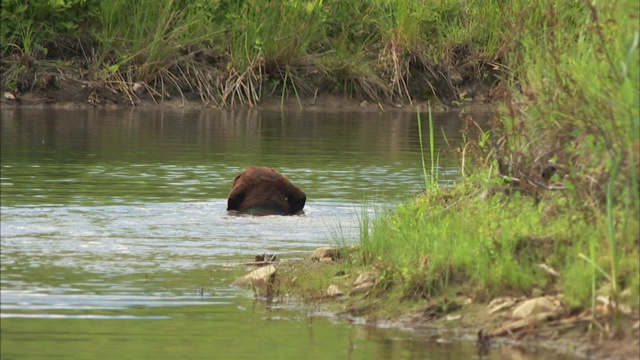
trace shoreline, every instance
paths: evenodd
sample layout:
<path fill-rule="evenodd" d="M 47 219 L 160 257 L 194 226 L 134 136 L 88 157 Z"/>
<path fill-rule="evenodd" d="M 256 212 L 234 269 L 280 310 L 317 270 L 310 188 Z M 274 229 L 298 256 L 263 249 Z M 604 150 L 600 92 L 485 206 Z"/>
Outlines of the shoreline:
<path fill-rule="evenodd" d="M 133 104 L 124 102 L 124 98 L 120 98 L 117 102 L 111 102 L 103 104 L 92 104 L 85 100 L 78 99 L 78 94 L 67 99 L 56 90 L 49 90 L 45 92 L 29 92 L 17 95 L 6 90 L 0 98 L 0 107 L 7 108 L 44 108 L 67 109 L 84 109 L 91 108 L 112 110 L 131 109 L 160 109 L 209 110 L 255 110 L 310 111 L 350 111 L 373 112 L 415 112 L 418 107 L 421 112 L 427 112 L 429 108 L 435 112 L 490 110 L 496 103 L 488 101 L 483 95 L 478 99 L 469 100 L 457 106 L 447 105 L 440 102 L 433 103 L 429 100 L 423 100 L 399 103 L 376 103 L 366 99 L 332 94 L 326 94 L 311 98 L 287 99 L 283 101 L 280 97 L 272 96 L 267 97 L 254 106 L 245 104 L 233 106 L 223 107 L 208 104 L 198 100 L 191 100 L 175 98 L 159 101 L 155 101 L 151 99 L 140 99 Z"/>
<path fill-rule="evenodd" d="M 319 307 L 323 313 L 346 321 L 362 323 L 377 327 L 389 327 L 410 330 L 441 341 L 475 341 L 480 356 L 484 356 L 503 347 L 519 347 L 533 352 L 541 350 L 559 355 L 570 355 L 578 358 L 608 360 L 637 359 L 640 355 L 640 322 L 637 312 L 620 316 L 620 327 L 627 331 L 617 333 L 605 338 L 591 319 L 590 309 L 577 313 L 562 302 L 562 294 L 538 294 L 534 296 L 504 296 L 486 301 L 474 301 L 461 287 L 453 298 L 442 295 L 404 305 L 390 313 L 388 309 L 384 309 L 385 295 L 373 285 L 363 291 L 356 289 L 360 276 L 376 270 L 370 268 L 349 271 L 341 259 L 315 258 L 318 249 L 308 259 L 239 264 L 233 265 L 256 269 L 231 284 L 236 287 L 253 289 L 255 295 L 264 301 L 278 303 L 295 302 Z M 553 299 L 558 306 L 546 314 L 534 312 L 524 318 L 512 315 L 525 303 L 541 298 Z M 332 285 L 325 289 L 320 285 L 331 273 L 329 281 Z M 607 312 L 606 307 L 601 304 L 597 308 Z M 259 273 L 266 277 L 254 277 Z"/>

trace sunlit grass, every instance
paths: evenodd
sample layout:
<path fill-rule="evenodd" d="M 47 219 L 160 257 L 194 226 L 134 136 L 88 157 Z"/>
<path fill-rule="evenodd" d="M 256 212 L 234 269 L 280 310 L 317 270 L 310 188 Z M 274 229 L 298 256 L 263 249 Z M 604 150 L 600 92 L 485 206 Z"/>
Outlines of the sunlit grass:
<path fill-rule="evenodd" d="M 576 242 L 575 254 L 581 254 L 579 262 L 571 258 L 566 266 L 570 276 L 584 278 L 579 282 L 564 281 L 565 291 L 575 299 L 581 299 L 583 305 L 594 305 L 597 290 L 605 281 L 610 283 L 615 298 L 625 287 L 638 294 L 638 264 L 629 260 L 632 253 L 637 259 L 638 212 L 640 208 L 637 153 L 640 148 L 640 114 L 638 51 L 639 28 L 637 20 L 638 4 L 631 1 L 622 1 L 596 7 L 587 1 L 546 7 L 546 18 L 529 18 L 522 30 L 522 51 L 511 54 L 519 60 L 512 61 L 528 99 L 529 111 L 515 116 L 506 116 L 504 136 L 509 137 L 509 152 L 521 158 L 514 167 L 543 166 L 547 160 L 561 165 L 564 171 L 553 179 L 567 185 L 567 191 L 548 194 L 547 203 L 560 202 L 572 205 L 574 211 L 583 214 L 585 221 L 593 224 L 588 233 L 581 234 L 581 239 L 589 240 Z M 516 177 L 537 176 L 526 170 L 521 170 Z M 591 269 L 585 272 L 585 265 Z M 590 274 L 587 280 L 583 274 Z M 589 300 L 584 299 L 588 292 Z"/>
<path fill-rule="evenodd" d="M 184 66 L 184 52 L 191 46 L 200 46 L 220 35 L 223 30 L 213 22 L 207 11 L 215 11 L 215 6 L 194 6 L 183 7 L 175 0 L 146 1 L 112 0 L 100 2 L 99 19 L 100 27 L 94 31 L 94 36 L 101 42 L 92 60 L 97 71 L 95 80 L 105 82 L 118 91 L 128 93 L 132 100 L 136 97 L 132 90 L 132 85 L 137 82 L 145 84 L 157 97 L 162 98 L 171 92 L 182 94 L 183 87 L 191 86 L 200 90 L 204 97 L 213 90 L 205 88 L 202 77 L 191 73 L 195 67 Z"/>
<path fill-rule="evenodd" d="M 205 102 L 223 106 L 256 105 L 265 94 L 279 93 L 282 99 L 317 93 L 314 86 L 320 79 L 329 83 L 327 88 L 333 91 L 371 99 L 381 104 L 390 101 L 412 101 L 415 96 L 441 96 L 435 82 L 447 82 L 447 68 L 468 57 L 479 68 L 481 61 L 492 58 L 515 10 L 499 17 L 487 15 L 505 12 L 500 3 L 490 2 L 480 3 L 451 0 L 435 3 L 416 3 L 396 0 L 356 1 L 347 2 L 314 0 L 273 2 L 261 0 L 230 2 L 196 0 L 188 3 L 172 0 L 151 1 L 111 0 L 96 2 L 73 1 L 44 3 L 33 0 L 26 0 L 26 7 L 16 1 L 8 1 L 2 12 L 2 53 L 8 55 L 19 50 L 40 61 L 48 49 L 67 41 L 80 44 L 77 55 L 94 67 L 86 79 L 136 97 L 129 89 L 134 82 L 144 82 L 156 99 L 195 90 Z M 411 66 L 421 68 L 428 76 L 412 78 Z M 461 55 L 451 55 L 457 47 L 470 50 Z M 200 55 L 214 52 L 220 59 L 212 59 Z M 76 29 L 76 38 L 61 30 Z M 415 81 L 426 85 L 411 86 Z M 33 48 L 44 50 L 33 54 Z M 26 31 L 16 31 L 20 27 L 26 27 Z"/>
<path fill-rule="evenodd" d="M 425 298 L 441 294 L 450 286 L 463 286 L 481 300 L 507 293 L 528 294 L 533 287 L 552 292 L 563 284 L 569 303 L 582 306 L 588 305 L 590 300 L 591 276 L 595 277 L 598 284 L 607 279 L 600 273 L 592 274 L 584 271 L 586 263 L 578 255 L 584 247 L 599 241 L 600 224 L 576 218 L 575 212 L 567 211 L 549 217 L 543 206 L 532 206 L 530 199 L 519 197 L 507 199 L 499 194 L 487 199 L 481 196 L 483 190 L 469 183 L 448 189 L 432 190 L 417 201 L 407 203 L 374 219 L 368 219 L 362 223 L 370 231 L 364 231 L 361 240 L 364 262 L 381 270 L 405 298 Z M 562 280 L 555 279 L 540 269 L 539 264 L 547 265 L 563 274 Z M 629 256 L 638 256 L 637 247 Z M 637 229 L 637 220 L 633 226 Z"/>
<path fill-rule="evenodd" d="M 442 293 L 451 285 L 469 285 L 477 295 L 490 297 L 512 292 L 527 294 L 533 288 L 564 293 L 566 302 L 575 307 L 595 306 L 596 295 L 609 284 L 612 297 L 638 308 L 639 287 L 638 242 L 640 200 L 638 187 L 639 111 L 638 27 L 631 10 L 638 7 L 624 2 L 596 8 L 587 2 L 560 5 L 538 4 L 521 13 L 523 24 L 513 23 L 513 30 L 520 35 L 520 50 L 511 52 L 513 94 L 507 99 L 504 116 L 493 130 L 501 145 L 485 144 L 485 150 L 493 155 L 480 161 L 485 170 L 473 178 L 466 178 L 452 189 L 429 188 L 420 200 L 409 203 L 366 223 L 371 230 L 362 241 L 365 261 L 382 270 L 383 277 L 407 298 L 428 297 Z M 537 266 L 543 263 L 557 270 L 562 276 L 555 280 Z M 556 164 L 559 172 L 545 179 L 542 171 L 549 164 Z M 428 166 L 422 156 L 425 181 Z M 495 175 L 502 175 L 502 181 L 492 181 Z"/>

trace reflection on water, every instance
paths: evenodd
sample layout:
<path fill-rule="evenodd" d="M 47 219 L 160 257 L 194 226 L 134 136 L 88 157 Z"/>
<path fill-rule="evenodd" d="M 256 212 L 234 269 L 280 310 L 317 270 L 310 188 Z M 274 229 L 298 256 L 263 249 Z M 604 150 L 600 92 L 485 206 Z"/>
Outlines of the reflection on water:
<path fill-rule="evenodd" d="M 468 358 L 476 353 L 472 343 L 442 343 L 411 332 L 352 324 L 316 314 L 315 310 L 280 304 L 270 307 L 228 284 L 247 270 L 224 266 L 230 262 L 244 261 L 259 253 L 276 253 L 280 259 L 301 258 L 314 248 L 337 241 L 357 242 L 358 222 L 364 211 L 372 212 L 419 193 L 423 182 L 415 113 L 387 113 L 115 110 L 51 110 L 1 109 L 1 200 L 0 255 L 2 359 L 36 359 L 53 358 L 96 359 L 197 358 L 414 359 Z M 227 215 L 225 198 L 236 174 L 249 165 L 272 166 L 282 171 L 309 195 L 304 215 L 288 217 L 256 217 Z M 445 139 L 459 143 L 460 119 L 454 114 L 437 116 L 436 146 L 441 147 Z M 440 181 L 454 181 L 459 161 L 449 152 L 439 151 Z M 513 358 L 496 352 L 492 359 Z"/>
<path fill-rule="evenodd" d="M 289 113 L 246 111 L 167 112 L 132 110 L 46 110 L 4 109 L 2 115 L 2 205 L 87 203 L 92 200 L 97 204 L 160 201 L 187 201 L 224 198 L 236 173 L 250 165 L 274 166 L 296 182 L 314 199 L 362 200 L 366 195 L 373 194 L 386 200 L 399 195 L 415 194 L 423 183 L 415 113 L 334 113 L 300 112 Z M 461 125 L 458 115 L 436 118 L 436 146 L 442 145 L 445 133 L 449 141 L 459 142 Z M 459 160 L 449 152 L 439 152 L 442 181 L 451 181 L 456 177 Z"/>

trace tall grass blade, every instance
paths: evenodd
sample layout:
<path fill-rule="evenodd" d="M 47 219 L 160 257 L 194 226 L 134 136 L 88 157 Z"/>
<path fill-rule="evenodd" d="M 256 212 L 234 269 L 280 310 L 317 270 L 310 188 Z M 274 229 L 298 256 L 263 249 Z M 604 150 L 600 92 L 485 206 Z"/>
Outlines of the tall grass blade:
<path fill-rule="evenodd" d="M 430 183 L 431 187 L 435 187 L 437 185 L 438 175 L 438 163 L 434 160 L 435 150 L 435 138 L 434 134 L 435 132 L 433 124 L 433 119 L 431 107 L 430 103 L 428 103 L 429 117 L 429 133 L 430 143 L 431 169 L 431 179 Z"/>
<path fill-rule="evenodd" d="M 417 111 L 417 118 L 418 130 L 420 149 L 422 165 L 423 177 L 424 184 L 425 186 L 425 190 L 430 187 L 430 182 L 428 177 L 426 164 L 425 159 L 423 139 L 422 123 L 420 109 L 418 106 Z"/>

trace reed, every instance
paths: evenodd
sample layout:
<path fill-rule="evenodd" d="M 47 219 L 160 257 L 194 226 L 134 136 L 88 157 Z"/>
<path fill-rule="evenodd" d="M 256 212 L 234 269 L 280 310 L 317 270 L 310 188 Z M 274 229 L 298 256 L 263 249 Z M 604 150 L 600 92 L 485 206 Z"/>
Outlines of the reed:
<path fill-rule="evenodd" d="M 625 283 L 637 292 L 637 265 L 629 261 L 629 256 L 637 256 L 638 246 L 634 242 L 637 235 L 639 206 L 637 181 L 639 170 L 635 155 L 639 148 L 639 114 L 638 25 L 634 19 L 638 9 L 637 3 L 622 1 L 601 6 L 586 1 L 560 4 L 546 4 L 537 12 L 546 16 L 528 17 L 520 31 L 522 42 L 521 51 L 512 52 L 515 78 L 524 96 L 511 98 L 511 115 L 506 115 L 500 135 L 507 140 L 506 151 L 514 161 L 508 175 L 520 179 L 531 179 L 534 184 L 542 184 L 541 171 L 550 163 L 557 164 L 560 171 L 550 179 L 552 183 L 561 184 L 564 190 L 547 192 L 541 185 L 535 185 L 544 195 L 545 203 L 581 214 L 588 220 L 601 225 L 594 229 L 599 236 L 577 235 L 590 240 L 573 246 L 576 254 L 590 254 L 568 262 L 565 270 L 572 275 L 583 271 L 584 259 L 592 269 L 590 279 L 581 282 L 590 294 L 589 302 L 594 305 L 597 291 L 605 282 L 610 283 L 613 297 L 618 298 L 621 284 Z M 567 297 L 585 300 L 586 291 L 567 281 L 564 285 Z M 632 252 L 623 256 L 622 249 Z M 622 280 L 620 273 L 625 273 L 626 280 Z"/>
<path fill-rule="evenodd" d="M 422 168 L 424 185 L 426 190 L 431 187 L 432 183 L 427 173 L 427 168 L 425 160 L 424 147 L 423 140 L 422 121 L 419 108 L 418 107 L 417 116 L 417 120 L 418 130 L 420 149 Z M 431 130 L 431 125 L 430 128 Z"/>
<path fill-rule="evenodd" d="M 434 188 L 438 186 L 439 174 L 439 167 L 435 155 L 435 130 L 433 124 L 433 120 L 431 107 L 429 103 L 428 108 L 429 140 L 430 167 L 427 167 L 425 159 L 423 137 L 422 122 L 420 109 L 417 107 L 416 119 L 417 117 L 418 132 L 420 148 L 423 178 L 426 190 Z"/>
<path fill-rule="evenodd" d="M 172 92 L 182 93 L 183 84 L 200 89 L 204 94 L 211 93 L 211 89 L 205 88 L 201 73 L 190 76 L 195 67 L 185 63 L 185 58 L 194 55 L 184 52 L 192 46 L 203 44 L 209 39 L 216 37 L 222 30 L 211 23 L 211 19 L 206 17 L 206 12 L 214 9 L 191 6 L 184 8 L 180 2 L 172 0 L 150 1 L 113 0 L 100 2 L 99 17 L 101 26 L 94 33 L 100 44 L 98 52 L 93 65 L 102 70 L 97 73 L 100 80 L 121 84 L 116 90 L 129 92 L 131 97 L 135 97 L 131 89 L 134 82 L 141 82 L 148 85 L 152 93 L 158 94 L 161 98 Z"/>

